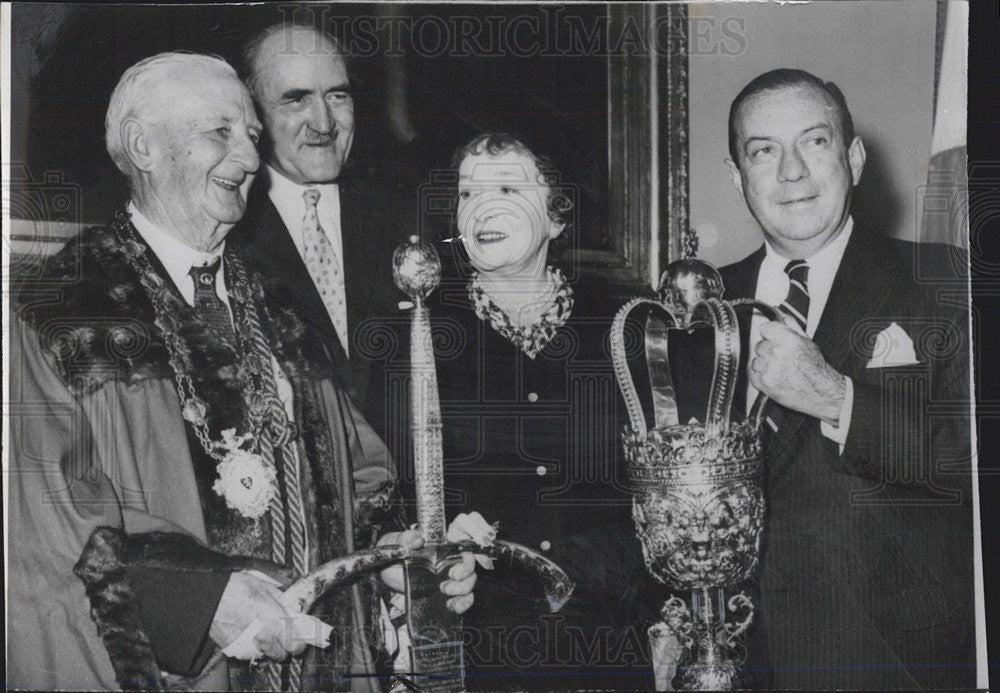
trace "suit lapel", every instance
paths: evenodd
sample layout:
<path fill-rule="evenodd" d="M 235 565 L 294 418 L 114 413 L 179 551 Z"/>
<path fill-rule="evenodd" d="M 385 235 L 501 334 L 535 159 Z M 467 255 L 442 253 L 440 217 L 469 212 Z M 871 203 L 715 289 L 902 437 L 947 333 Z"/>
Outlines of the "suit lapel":
<path fill-rule="evenodd" d="M 843 373 L 851 352 L 851 333 L 860 317 L 878 314 L 880 308 L 891 295 L 901 264 L 880 238 L 864 228 L 855 228 L 844 254 L 814 338 L 830 365 Z"/>
<path fill-rule="evenodd" d="M 380 250 L 382 246 L 378 239 L 395 230 L 391 229 L 369 228 L 372 220 L 365 218 L 368 212 L 377 201 L 367 200 L 357 181 L 347 178 L 340 186 L 341 227 L 347 307 L 349 333 L 354 334 L 359 325 L 371 311 L 371 302 L 376 290 L 375 283 L 382 274 L 379 267 L 380 263 L 388 261 Z"/>
<path fill-rule="evenodd" d="M 239 244 L 243 246 L 260 272 L 269 291 L 280 298 L 285 305 L 294 306 L 296 311 L 303 320 L 317 330 L 329 347 L 342 353 L 342 349 L 326 308 L 294 243 L 287 228 L 266 192 L 266 179 L 263 185 L 254 187 L 245 217 L 247 225 L 237 230 Z"/>
<path fill-rule="evenodd" d="M 852 354 L 852 332 L 859 319 L 876 314 L 890 295 L 899 269 L 899 262 L 880 239 L 867 229 L 855 227 L 840 263 L 825 307 L 813 339 L 830 365 L 838 372 L 849 375 L 855 372 L 858 366 L 850 362 Z M 782 407 L 782 422 L 772 444 L 772 452 L 775 460 L 794 439 L 800 427 L 812 418 Z M 864 355 L 854 353 L 855 360 L 864 360 Z"/>

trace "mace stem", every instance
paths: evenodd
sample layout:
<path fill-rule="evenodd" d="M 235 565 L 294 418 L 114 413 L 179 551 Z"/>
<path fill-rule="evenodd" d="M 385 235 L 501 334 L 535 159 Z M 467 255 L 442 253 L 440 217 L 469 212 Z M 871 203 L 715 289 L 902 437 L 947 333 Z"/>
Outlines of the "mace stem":
<path fill-rule="evenodd" d="M 699 608 L 699 616 L 703 624 L 705 636 L 703 644 L 703 656 L 707 662 L 715 662 L 718 658 L 717 644 L 715 638 L 716 623 L 714 614 L 715 608 L 710 588 L 704 587 L 699 590 L 700 603 Z"/>

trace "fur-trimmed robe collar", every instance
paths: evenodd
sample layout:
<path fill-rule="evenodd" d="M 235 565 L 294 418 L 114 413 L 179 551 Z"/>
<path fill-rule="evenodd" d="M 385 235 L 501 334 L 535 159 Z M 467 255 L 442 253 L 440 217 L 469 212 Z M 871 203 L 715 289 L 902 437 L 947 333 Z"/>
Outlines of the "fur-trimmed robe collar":
<path fill-rule="evenodd" d="M 244 407 L 241 379 L 246 377 L 234 350 L 220 341 L 181 296 L 145 244 L 122 240 L 122 234 L 139 239 L 125 213 L 119 213 L 109 226 L 89 228 L 48 261 L 40 279 L 20 288 L 17 311 L 36 332 L 40 347 L 50 358 L 56 372 L 79 398 L 115 382 L 133 385 L 149 379 L 174 379 L 163 337 L 155 322 L 154 308 L 127 253 L 138 249 L 148 252 L 153 268 L 168 285 L 171 320 L 195 358 L 191 374 L 197 393 L 207 402 L 210 434 L 242 422 Z M 249 294 L 259 311 L 264 335 L 283 370 L 301 394 L 301 444 L 311 477 L 313 523 L 319 528 L 318 561 L 343 555 L 345 528 L 338 477 L 349 478 L 350 470 L 341 470 L 349 455 L 335 450 L 307 381 L 340 380 L 320 339 L 288 309 L 274 301 L 274 292 L 264 293 L 262 278 L 249 271 Z M 134 616 L 136 605 L 121 567 L 145 560 L 147 551 L 135 549 L 117 558 L 117 547 L 172 547 L 168 560 L 199 569 L 231 569 L 252 560 L 209 551 L 185 535 L 142 535 L 124 537 L 118 529 L 97 529 L 75 569 L 86 585 L 94 619 L 122 682 L 137 681 L 140 688 L 155 688 L 163 684 L 151 650 Z M 362 498 L 354 497 L 355 532 L 366 537 L 376 533 L 379 522 L 394 522 L 391 481 Z M 346 602 L 330 602 L 323 616 L 338 624 L 348 607 Z M 331 646 L 331 658 L 341 652 L 343 647 Z M 225 258 L 239 251 L 227 248 Z"/>
<path fill-rule="evenodd" d="M 161 332 L 155 323 L 154 307 L 126 253 L 144 250 L 167 287 L 170 319 L 192 353 L 192 378 L 197 392 L 209 404 L 209 427 L 215 435 L 228 421 L 230 426 L 241 420 L 244 407 L 242 382 L 246 375 L 234 350 L 217 338 L 214 332 L 183 299 L 156 258 L 144 243 L 121 242 L 121 231 L 141 240 L 125 213 L 118 212 L 110 225 L 89 228 L 48 261 L 40 279 L 20 291 L 17 310 L 38 334 L 41 348 L 50 355 L 57 372 L 77 395 L 89 394 L 114 379 L 130 384 L 149 378 L 174 378 Z M 289 377 L 334 378 L 339 384 L 341 373 L 335 373 L 323 344 L 290 309 L 273 303 L 270 294 L 265 298 L 261 277 L 249 272 L 249 293 L 260 311 L 262 327 L 272 351 Z M 227 248 L 225 258 L 240 252 Z M 53 301 L 53 290 L 58 290 L 59 302 Z"/>

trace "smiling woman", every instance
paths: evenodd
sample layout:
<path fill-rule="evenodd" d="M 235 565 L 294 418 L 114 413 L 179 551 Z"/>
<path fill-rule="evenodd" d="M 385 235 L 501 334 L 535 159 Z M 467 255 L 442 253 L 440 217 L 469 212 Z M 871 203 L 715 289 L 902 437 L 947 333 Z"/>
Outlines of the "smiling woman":
<path fill-rule="evenodd" d="M 541 551 L 566 570 L 577 585 L 573 598 L 553 617 L 528 572 L 503 570 L 481 573 L 473 608 L 466 616 L 467 683 L 471 689 L 571 689 L 596 687 L 628 690 L 648 687 L 648 659 L 644 628 L 654 612 L 645 610 L 648 582 L 631 522 L 617 438 L 621 427 L 612 367 L 604 348 L 616 303 L 584 277 L 567 278 L 550 260 L 549 244 L 564 231 L 574 201 L 549 160 L 509 134 L 483 134 L 459 149 L 453 161 L 458 170 L 456 228 L 470 265 L 459 282 L 448 280 L 428 299 L 433 331 L 448 338 L 435 355 L 441 403 L 447 514 L 477 512 L 499 525 L 501 537 Z M 389 415 L 390 439 L 407 435 L 406 418 Z"/>
<path fill-rule="evenodd" d="M 521 142 L 507 135 L 497 134 L 477 137 L 460 150 L 457 223 L 461 239 L 472 263 L 480 273 L 480 281 L 495 296 L 511 293 L 511 297 L 529 304 L 535 301 L 532 295 L 544 291 L 547 280 L 547 261 L 549 243 L 561 234 L 566 225 L 562 215 L 573 205 L 567 197 L 550 188 L 539 167 L 539 159 Z M 516 322 L 530 324 L 533 316 L 518 314 L 511 316 Z"/>

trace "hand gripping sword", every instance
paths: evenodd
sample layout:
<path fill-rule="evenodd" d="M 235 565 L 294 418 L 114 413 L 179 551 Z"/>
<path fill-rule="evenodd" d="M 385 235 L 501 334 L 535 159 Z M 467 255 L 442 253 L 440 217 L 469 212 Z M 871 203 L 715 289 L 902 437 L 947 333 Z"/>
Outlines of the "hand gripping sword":
<path fill-rule="evenodd" d="M 412 299 L 410 355 L 411 361 L 411 424 L 413 439 L 418 525 L 425 541 L 425 547 L 406 558 L 408 627 L 411 640 L 410 661 L 416 686 L 421 690 L 464 691 L 464 676 L 461 616 L 446 610 L 446 598 L 439 590 L 440 576 L 457 561 L 462 550 L 522 564 L 537 575 L 552 612 L 558 611 L 571 596 L 575 585 L 562 569 L 544 556 L 521 544 L 497 540 L 485 546 L 469 541 L 447 543 L 444 501 L 444 475 L 440 409 L 430 320 L 425 300 L 440 284 L 441 263 L 433 247 L 419 242 L 415 235 L 398 247 L 393 256 L 393 274 L 396 285 Z"/>

